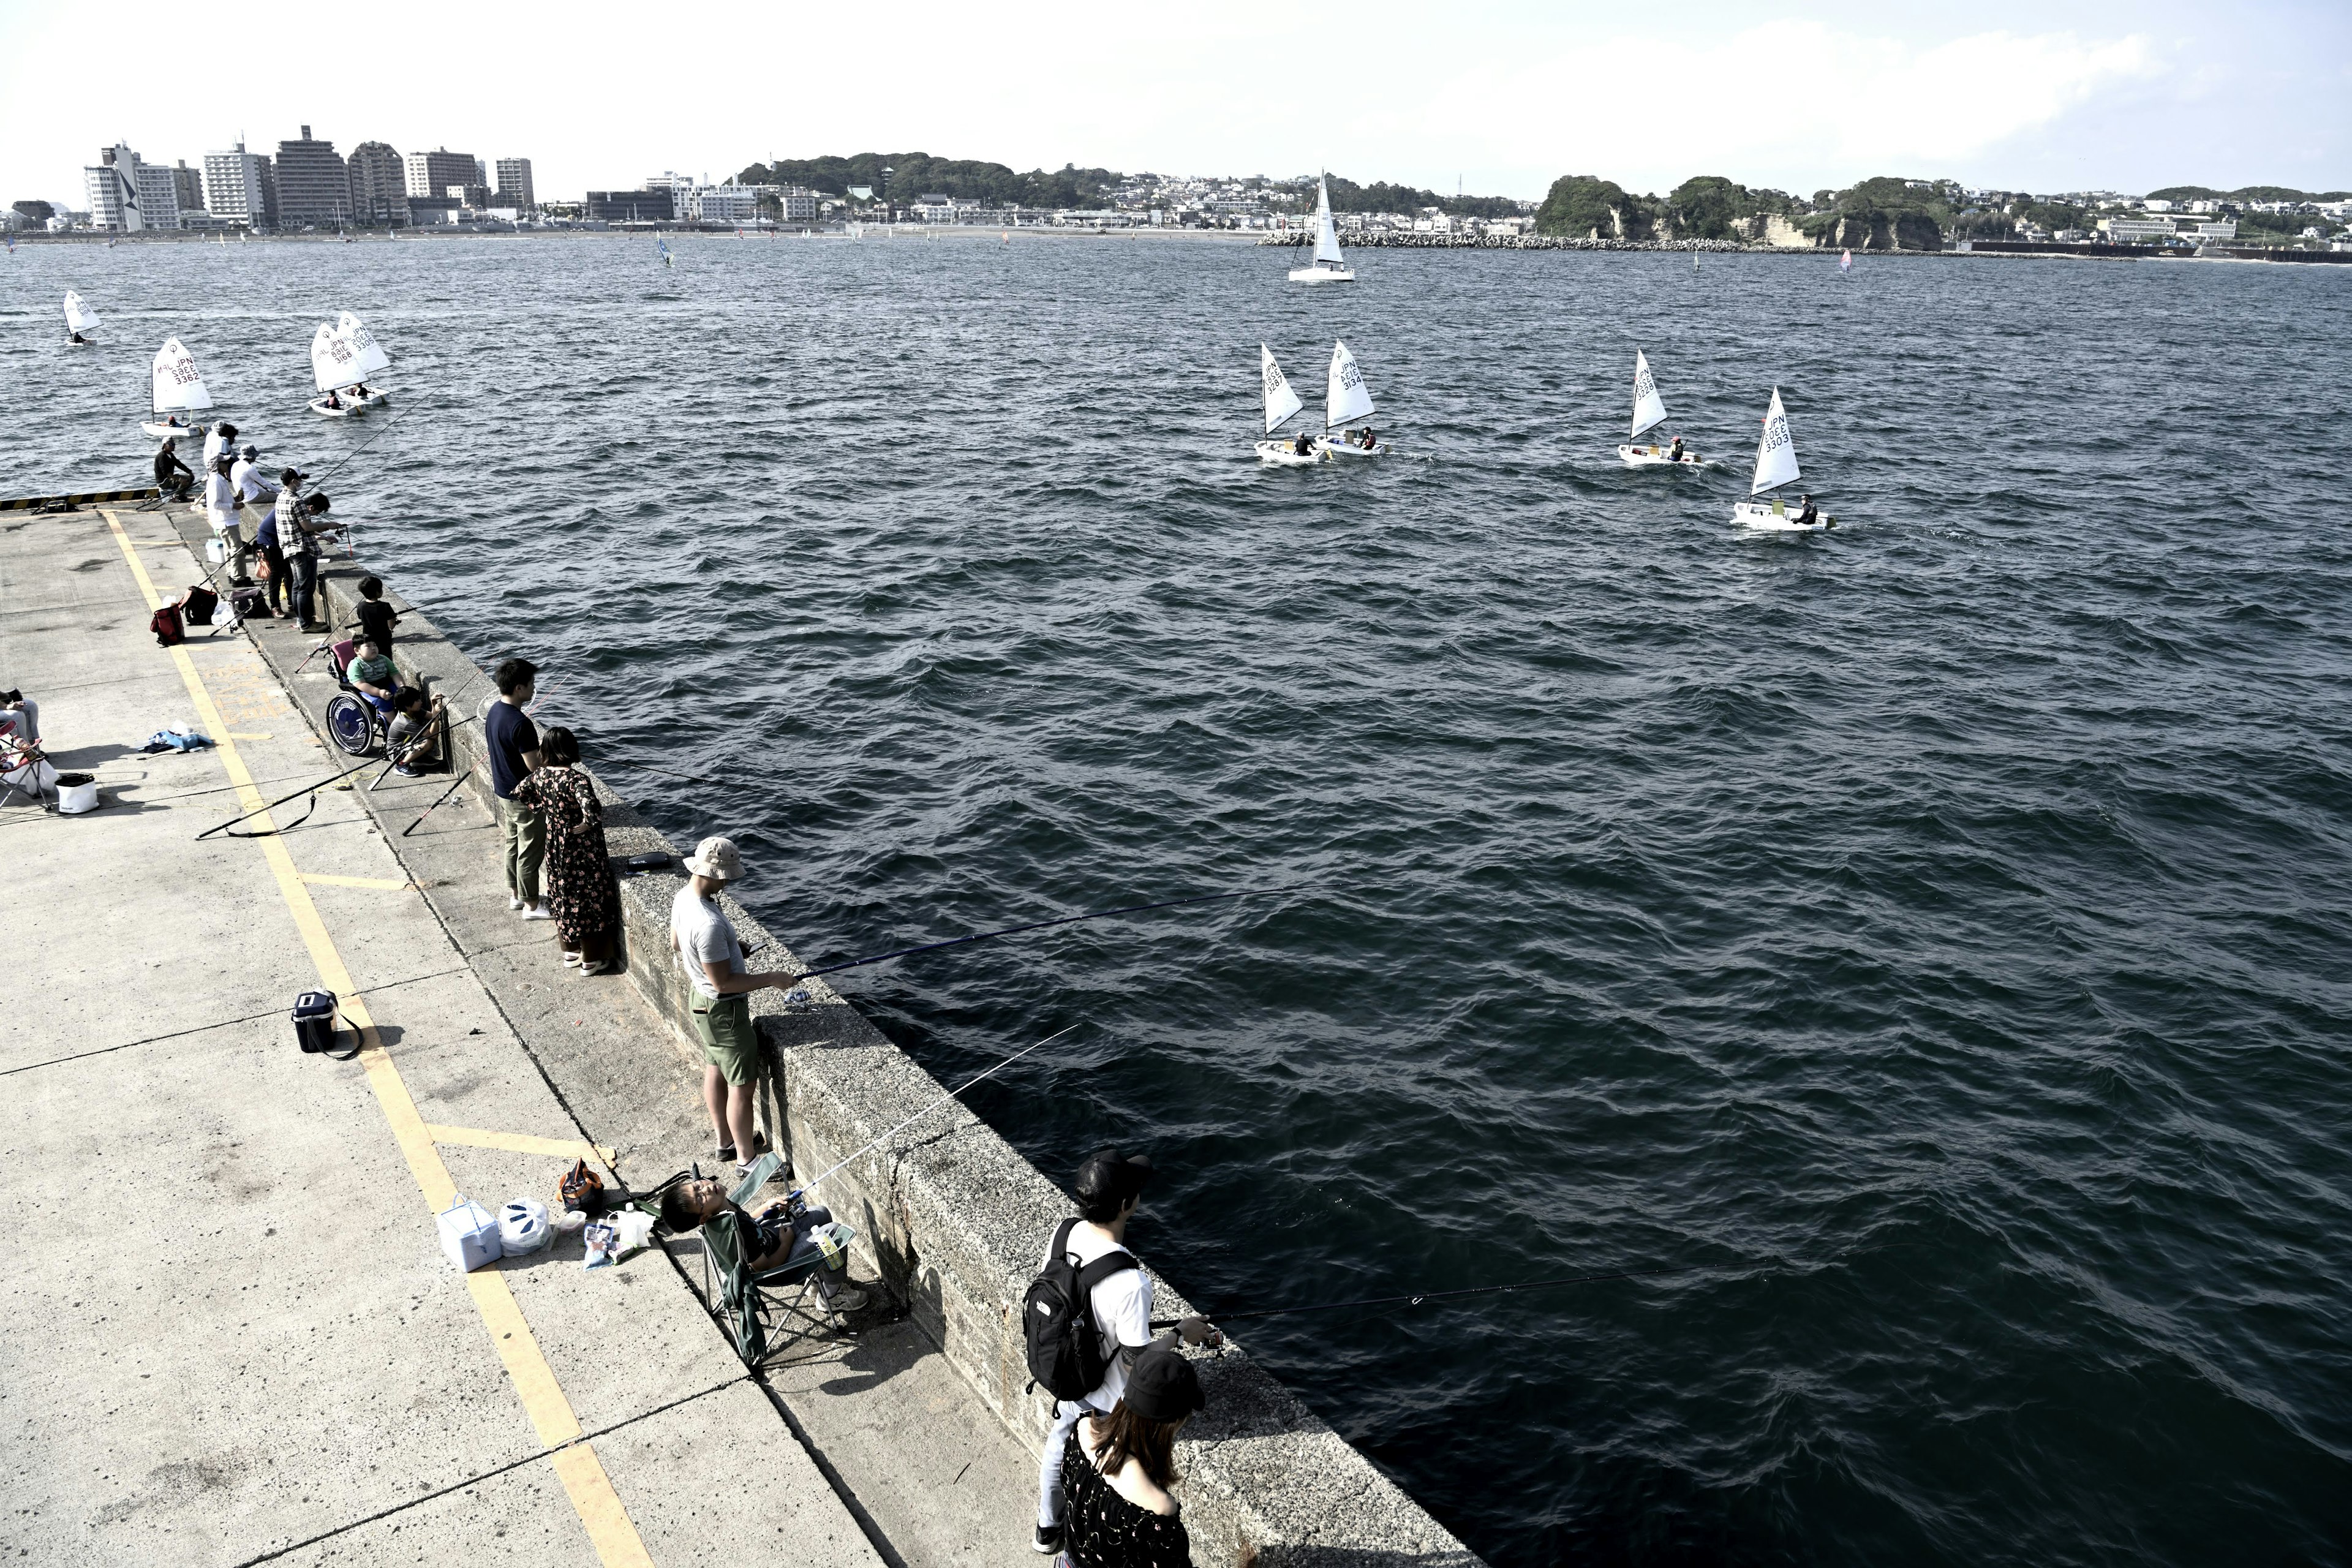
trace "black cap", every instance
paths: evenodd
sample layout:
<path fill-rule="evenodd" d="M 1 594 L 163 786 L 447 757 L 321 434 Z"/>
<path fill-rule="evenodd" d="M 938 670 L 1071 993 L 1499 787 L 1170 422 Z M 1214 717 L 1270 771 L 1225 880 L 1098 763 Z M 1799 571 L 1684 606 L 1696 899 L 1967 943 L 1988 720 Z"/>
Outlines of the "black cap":
<path fill-rule="evenodd" d="M 1193 1365 L 1172 1348 L 1157 1342 L 1141 1353 L 1129 1370 L 1121 1399 L 1130 1411 L 1146 1419 L 1161 1422 L 1176 1422 L 1204 1408 L 1205 1399 Z"/>
<path fill-rule="evenodd" d="M 1076 1194 L 1082 1203 L 1090 1205 L 1101 1200 L 1113 1200 L 1120 1203 L 1141 1193 L 1153 1171 L 1150 1159 L 1143 1155 L 1123 1156 L 1114 1148 L 1105 1148 L 1088 1156 L 1078 1169 L 1074 1184 Z"/>

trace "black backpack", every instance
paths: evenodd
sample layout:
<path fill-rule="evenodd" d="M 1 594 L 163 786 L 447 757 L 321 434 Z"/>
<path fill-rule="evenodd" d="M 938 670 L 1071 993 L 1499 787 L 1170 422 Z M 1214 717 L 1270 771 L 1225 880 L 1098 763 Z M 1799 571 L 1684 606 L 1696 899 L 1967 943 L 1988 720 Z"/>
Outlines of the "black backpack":
<path fill-rule="evenodd" d="M 1090 1295 L 1095 1286 L 1116 1273 L 1140 1267 L 1125 1250 L 1113 1250 L 1081 1268 L 1074 1264 L 1066 1245 L 1077 1219 L 1064 1220 L 1055 1232 L 1050 1259 L 1026 1292 L 1023 1307 L 1026 1358 L 1033 1387 L 1041 1384 L 1057 1400 L 1078 1400 L 1100 1385 L 1109 1363 L 1103 1351 L 1101 1328 L 1096 1321 Z"/>

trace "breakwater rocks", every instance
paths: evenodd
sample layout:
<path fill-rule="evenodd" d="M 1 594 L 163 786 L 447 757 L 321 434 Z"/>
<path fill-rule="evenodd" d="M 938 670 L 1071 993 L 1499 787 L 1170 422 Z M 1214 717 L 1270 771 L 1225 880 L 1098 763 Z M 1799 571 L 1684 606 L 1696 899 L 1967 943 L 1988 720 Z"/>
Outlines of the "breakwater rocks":
<path fill-rule="evenodd" d="M 1378 230 L 1341 235 L 1346 248 L 1488 248 L 1532 250 L 1651 251 L 1729 253 L 1782 248 L 1768 245 L 1754 245 L 1733 240 L 1695 239 L 1638 241 L 1569 237 L 1535 235 L 1465 235 Z M 1268 234 L 1256 241 L 1261 246 L 1304 247 L 1312 244 L 1312 232 L 1294 234 Z"/>

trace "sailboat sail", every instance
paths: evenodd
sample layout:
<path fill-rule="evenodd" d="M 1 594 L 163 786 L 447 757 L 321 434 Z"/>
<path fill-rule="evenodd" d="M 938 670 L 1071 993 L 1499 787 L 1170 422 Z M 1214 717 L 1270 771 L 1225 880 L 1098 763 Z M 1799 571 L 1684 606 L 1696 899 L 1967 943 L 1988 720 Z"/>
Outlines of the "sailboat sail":
<path fill-rule="evenodd" d="M 1326 408 L 1327 429 L 1338 426 L 1349 420 L 1372 415 L 1376 409 L 1353 357 L 1341 341 L 1336 343 L 1328 374 Z"/>
<path fill-rule="evenodd" d="M 68 290 L 64 294 L 63 306 L 65 319 L 70 331 L 80 332 L 95 329 L 103 324 L 95 311 L 89 310 L 76 291 Z"/>
<path fill-rule="evenodd" d="M 339 313 L 335 330 L 338 335 L 351 345 L 356 355 L 357 368 L 362 377 L 375 374 L 390 368 L 391 363 L 388 355 L 356 315 L 347 310 Z"/>
<path fill-rule="evenodd" d="M 1269 436 L 1281 425 L 1301 410 L 1304 404 L 1288 384 L 1267 346 L 1262 343 L 1262 368 L 1266 432 Z"/>
<path fill-rule="evenodd" d="M 1776 387 L 1763 422 L 1750 495 L 1758 494 L 1800 478 L 1800 470 L 1786 413 Z"/>
<path fill-rule="evenodd" d="M 1316 262 L 1336 268 L 1343 265 L 1342 254 L 1336 237 L 1336 229 L 1329 203 L 1327 181 L 1318 177 L 1318 205 L 1315 257 Z"/>
<path fill-rule="evenodd" d="M 323 393 L 348 387 L 361 381 L 363 376 L 358 366 L 358 354 L 350 342 L 337 332 L 333 326 L 323 323 L 317 329 L 310 349 L 316 386 Z"/>
<path fill-rule="evenodd" d="M 1850 248 L 1842 251 L 1840 268 L 1842 272 L 1850 272 L 1853 265 L 1852 252 Z"/>
<path fill-rule="evenodd" d="M 155 357 L 152 368 L 152 406 L 156 412 L 206 409 L 214 405 L 192 356 L 175 337 L 167 340 Z"/>
<path fill-rule="evenodd" d="M 1644 431 L 1667 418 L 1667 412 L 1658 393 L 1644 354 L 1637 349 L 1636 368 L 1633 388 L 1633 406 L 1631 437 L 1637 439 Z"/>

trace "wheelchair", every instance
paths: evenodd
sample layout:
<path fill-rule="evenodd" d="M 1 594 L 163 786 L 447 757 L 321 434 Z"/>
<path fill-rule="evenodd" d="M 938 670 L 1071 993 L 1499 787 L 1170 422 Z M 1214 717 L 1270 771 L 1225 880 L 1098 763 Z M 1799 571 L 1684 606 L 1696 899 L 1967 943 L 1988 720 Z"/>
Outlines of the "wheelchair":
<path fill-rule="evenodd" d="M 353 641 L 347 639 L 333 644 L 329 650 L 329 666 L 341 691 L 328 701 L 325 713 L 330 737 L 340 750 L 354 757 L 376 754 L 387 742 L 393 712 L 390 701 L 359 690 L 349 679 L 348 669 L 356 655 Z"/>

